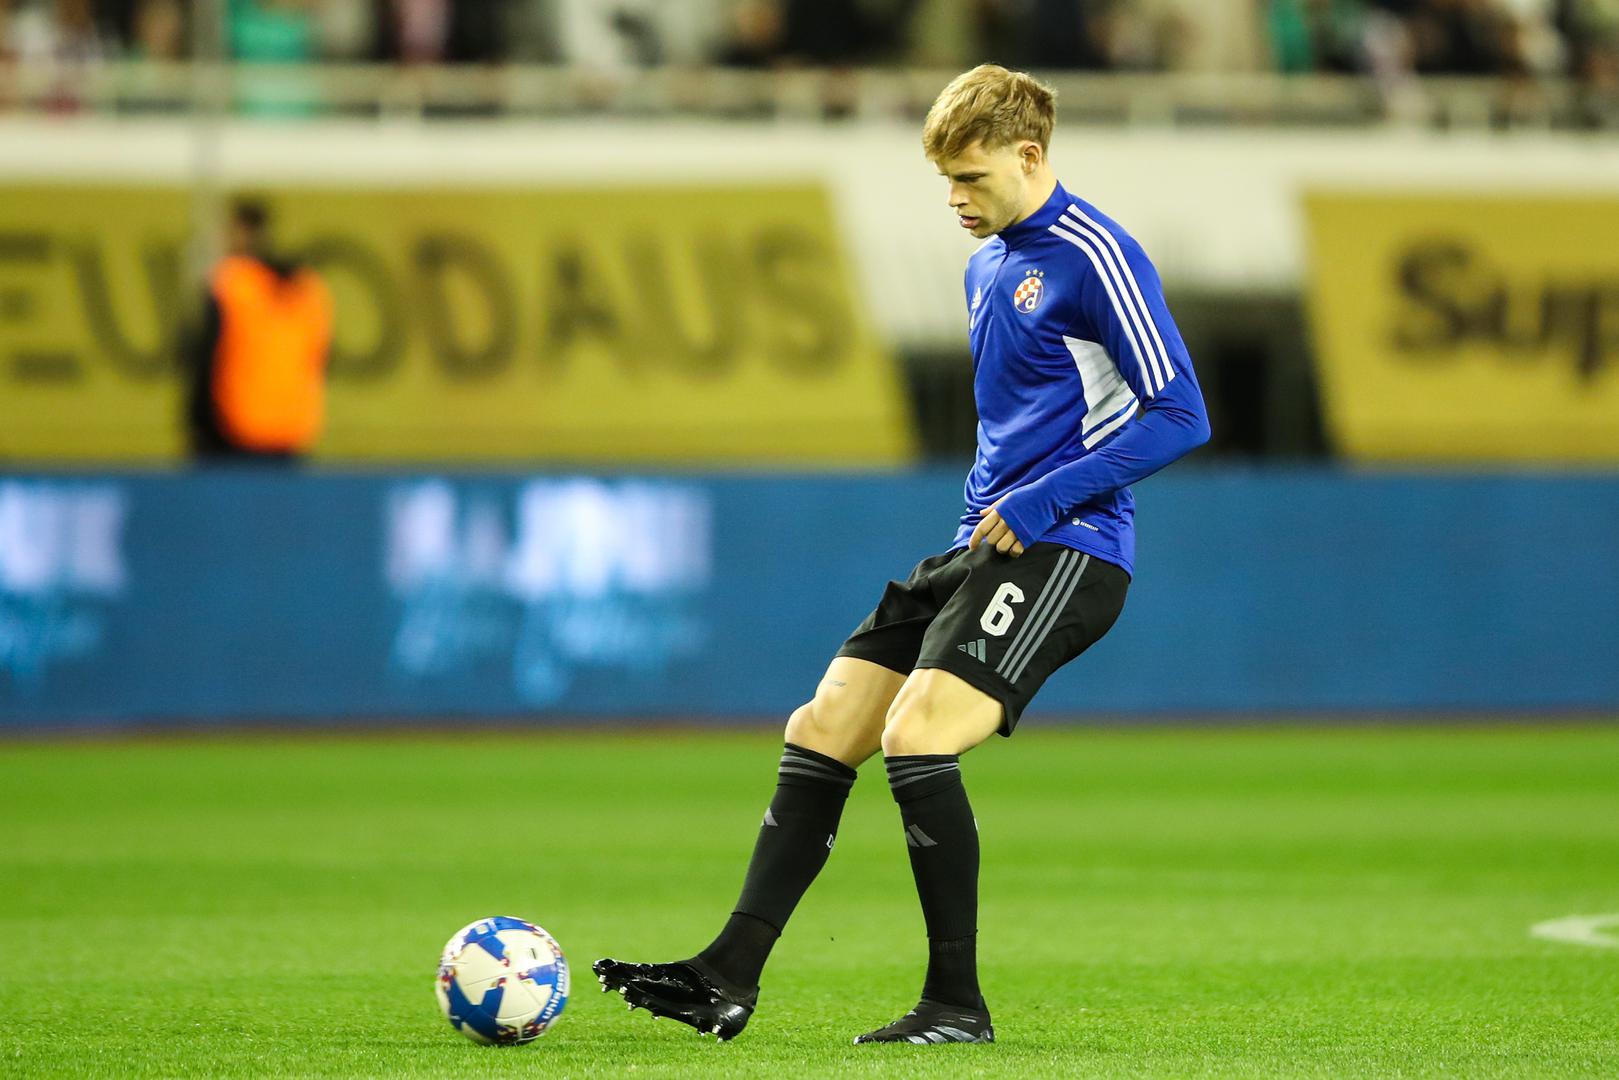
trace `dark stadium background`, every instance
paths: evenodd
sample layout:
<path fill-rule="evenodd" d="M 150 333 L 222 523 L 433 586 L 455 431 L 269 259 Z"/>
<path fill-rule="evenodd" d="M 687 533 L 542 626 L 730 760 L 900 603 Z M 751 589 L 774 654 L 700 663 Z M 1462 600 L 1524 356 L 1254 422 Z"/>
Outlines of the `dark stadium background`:
<path fill-rule="evenodd" d="M 0 1073 L 7 1075 L 424 1075 L 545 1068 L 560 1076 L 822 1074 L 1613 1076 L 1619 1060 L 1619 316 L 1619 15 L 1598 0 L 483 0 L 0 0 L 0 927 Z M 553 1033 L 513 1053 L 478 1050 L 442 1023 L 427 988 L 439 945 L 472 918 L 510 912 L 546 925 L 580 970 L 597 955 L 678 956 L 703 944 L 734 897 L 785 719 L 887 580 L 949 543 L 974 433 L 959 233 L 917 136 L 928 102 L 954 73 L 986 59 L 1035 71 L 1059 90 L 1058 176 L 1132 230 L 1156 261 L 1209 403 L 1214 441 L 1139 488 L 1140 572 L 1116 631 L 1050 683 L 1013 740 L 976 751 L 964 764 L 984 838 L 984 980 L 1003 1038 L 990 1054 L 868 1059 L 846 1043 L 914 993 L 922 929 L 886 790 L 858 783 L 837 852 L 769 969 L 759 1020 L 722 1053 L 577 994 Z M 268 209 L 277 250 L 307 260 L 331 286 L 336 322 L 324 436 L 302 462 L 222 461 L 188 452 L 186 396 L 229 206 L 246 196 Z"/>

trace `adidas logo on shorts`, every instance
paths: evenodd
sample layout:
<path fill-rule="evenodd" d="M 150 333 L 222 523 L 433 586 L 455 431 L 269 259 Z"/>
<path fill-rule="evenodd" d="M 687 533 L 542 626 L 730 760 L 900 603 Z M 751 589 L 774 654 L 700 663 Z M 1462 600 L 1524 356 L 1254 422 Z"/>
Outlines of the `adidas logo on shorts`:
<path fill-rule="evenodd" d="M 964 652 L 982 662 L 986 662 L 986 640 L 981 638 L 972 642 L 957 645 L 958 650 Z"/>

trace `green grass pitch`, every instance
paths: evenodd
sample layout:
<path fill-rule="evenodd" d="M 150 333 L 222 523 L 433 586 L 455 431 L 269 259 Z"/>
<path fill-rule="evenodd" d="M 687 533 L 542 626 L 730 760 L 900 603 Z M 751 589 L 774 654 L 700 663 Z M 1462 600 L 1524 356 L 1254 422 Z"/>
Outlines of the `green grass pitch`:
<path fill-rule="evenodd" d="M 722 1046 L 600 994 L 588 966 L 596 956 L 671 959 L 700 947 L 729 910 L 772 782 L 778 741 L 770 732 L 545 733 L 289 738 L 258 736 L 0 744 L 0 1076 L 541 1076 L 549 1077 L 1067 1076 L 1619 1076 L 1619 950 L 1533 939 L 1531 924 L 1567 915 L 1619 912 L 1619 727 L 1439 729 L 1039 730 L 1038 720 L 1011 742 L 993 741 L 963 764 L 983 837 L 982 974 L 1001 1040 L 994 1046 L 850 1047 L 849 1038 L 906 1010 L 919 988 L 924 938 L 896 813 L 875 762 L 863 769 L 827 872 L 807 898 L 766 973 L 760 1011 L 741 1039 Z M 438 949 L 466 921 L 498 912 L 533 918 L 558 936 L 575 968 L 575 997 L 551 1033 L 525 1048 L 482 1048 L 452 1032 L 430 991 Z"/>

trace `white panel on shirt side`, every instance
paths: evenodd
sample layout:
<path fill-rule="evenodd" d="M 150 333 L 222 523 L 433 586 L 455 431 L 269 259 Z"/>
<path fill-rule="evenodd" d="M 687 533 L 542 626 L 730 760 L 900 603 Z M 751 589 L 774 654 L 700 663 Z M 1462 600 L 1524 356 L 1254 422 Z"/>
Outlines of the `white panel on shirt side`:
<path fill-rule="evenodd" d="M 1064 335 L 1063 340 L 1076 363 L 1087 408 L 1082 424 L 1082 437 L 1088 447 L 1106 433 L 1096 430 L 1107 425 L 1109 433 L 1132 414 L 1139 401 L 1102 344 Z"/>

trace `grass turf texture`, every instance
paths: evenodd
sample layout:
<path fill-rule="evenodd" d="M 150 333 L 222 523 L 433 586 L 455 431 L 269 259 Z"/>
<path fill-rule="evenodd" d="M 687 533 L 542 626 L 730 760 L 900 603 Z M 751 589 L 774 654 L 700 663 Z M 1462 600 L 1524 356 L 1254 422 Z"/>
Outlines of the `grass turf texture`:
<path fill-rule="evenodd" d="M 730 907 L 773 779 L 777 741 L 767 734 L 534 734 L 280 740 L 258 737 L 0 745 L 0 1075 L 709 1076 L 1619 1076 L 1619 952 L 1531 939 L 1530 924 L 1557 916 L 1619 911 L 1619 728 L 1551 730 L 1028 731 L 970 755 L 963 767 L 983 834 L 982 977 L 1002 1041 L 992 1047 L 850 1047 L 849 1037 L 903 1013 L 919 989 L 924 940 L 896 813 L 875 762 L 862 771 L 832 859 L 767 969 L 760 1013 L 739 1041 L 722 1046 L 600 994 L 587 968 L 593 958 L 672 959 L 703 945 Z M 525 1048 L 479 1048 L 449 1029 L 430 992 L 442 942 L 470 919 L 498 912 L 530 917 L 559 936 L 575 969 L 574 998 L 552 1032 Z"/>

